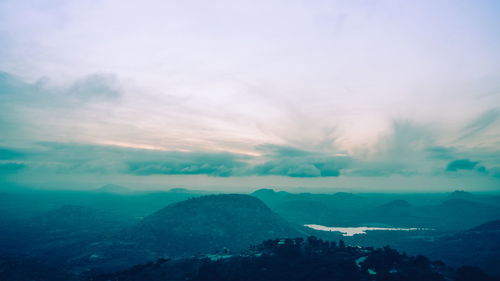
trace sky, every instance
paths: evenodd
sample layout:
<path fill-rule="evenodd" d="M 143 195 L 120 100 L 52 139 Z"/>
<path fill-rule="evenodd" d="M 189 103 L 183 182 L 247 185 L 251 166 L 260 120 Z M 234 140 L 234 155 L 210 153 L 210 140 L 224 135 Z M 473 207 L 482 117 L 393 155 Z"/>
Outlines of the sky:
<path fill-rule="evenodd" d="M 458 189 L 473 191 L 500 191 L 500 2 L 494 0 L 462 1 L 356 1 L 232 1 L 24 0 L 2 0 L 0 4 L 0 185 L 15 185 L 51 189 L 92 189 L 108 183 L 121 184 L 136 189 L 164 189 L 176 187 L 241 191 L 267 187 L 278 189 L 421 192 L 440 192 Z"/>

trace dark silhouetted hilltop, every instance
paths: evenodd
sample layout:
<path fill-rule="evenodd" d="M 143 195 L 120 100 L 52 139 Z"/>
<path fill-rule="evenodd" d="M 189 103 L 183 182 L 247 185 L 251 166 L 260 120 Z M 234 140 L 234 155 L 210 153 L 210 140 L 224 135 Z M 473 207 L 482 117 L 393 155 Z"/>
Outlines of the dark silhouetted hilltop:
<path fill-rule="evenodd" d="M 455 190 L 447 196 L 447 199 L 462 199 L 469 200 L 473 199 L 474 196 L 470 193 L 463 190 Z"/>
<path fill-rule="evenodd" d="M 274 237 L 292 237 L 301 235 L 300 231 L 294 227 L 268 208 L 263 202 L 253 196 L 236 194 L 223 194 L 221 195 L 210 195 L 190 199 L 170 205 L 146 217 L 131 230 L 130 234 L 133 240 L 140 244 L 159 252 L 172 255 L 203 253 L 225 248 L 235 251 L 245 248 L 260 241 Z"/>

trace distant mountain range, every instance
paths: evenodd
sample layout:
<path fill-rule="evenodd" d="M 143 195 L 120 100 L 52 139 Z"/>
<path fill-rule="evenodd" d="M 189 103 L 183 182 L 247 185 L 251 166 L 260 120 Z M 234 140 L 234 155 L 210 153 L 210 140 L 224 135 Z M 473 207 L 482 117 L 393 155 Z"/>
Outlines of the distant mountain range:
<path fill-rule="evenodd" d="M 457 191 L 447 194 L 442 194 L 422 196 L 398 194 L 394 195 L 353 194 L 349 193 L 321 194 L 302 193 L 295 194 L 282 191 L 278 192 L 268 189 L 256 190 L 252 195 L 262 200 L 285 219 L 297 224 L 322 224 L 328 226 L 350 226 L 385 225 L 397 227 L 412 227 L 433 228 L 444 230 L 456 231 L 469 228 L 487 221 L 496 219 L 500 217 L 500 200 L 496 200 L 494 196 L 478 196 L 462 191 Z"/>
<path fill-rule="evenodd" d="M 413 232 L 376 231 L 343 239 L 351 245 L 374 246 L 379 247 L 389 244 L 415 254 L 425 254 L 436 259 L 441 259 L 455 266 L 466 264 L 479 265 L 490 273 L 500 275 L 495 269 L 500 256 L 499 236 L 500 202 L 497 197 L 463 193 L 417 195 L 353 194 L 347 193 L 323 194 L 276 192 L 269 189 L 259 190 L 250 195 L 236 194 L 205 195 L 182 189 L 176 189 L 165 192 L 132 192 L 124 196 L 124 188 L 111 185 L 103 187 L 100 192 L 36 191 L 16 194 L 6 193 L 0 195 L 10 203 L 0 207 L 0 217 L 10 220 L 0 220 L 0 264 L 3 255 L 20 257 L 20 264 L 26 262 L 23 257 L 41 258 L 50 266 L 56 265 L 72 272 L 84 272 L 88 270 L 118 270 L 146 261 L 160 258 L 201 257 L 208 254 L 223 255 L 234 255 L 267 239 L 305 237 L 311 234 L 335 241 L 342 237 L 339 233 L 315 231 L 301 226 L 306 223 L 322 224 L 328 226 L 364 226 L 377 225 L 403 227 L 428 227 L 433 229 Z"/>

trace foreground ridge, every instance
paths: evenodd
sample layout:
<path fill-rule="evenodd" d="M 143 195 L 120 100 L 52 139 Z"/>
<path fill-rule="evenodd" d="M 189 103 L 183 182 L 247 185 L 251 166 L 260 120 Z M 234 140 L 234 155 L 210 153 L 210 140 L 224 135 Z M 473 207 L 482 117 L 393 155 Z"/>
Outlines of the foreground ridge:
<path fill-rule="evenodd" d="M 135 266 L 120 272 L 90 276 L 87 280 L 102 281 L 112 280 L 117 281 L 128 281 L 141 280 L 156 281 L 162 280 L 166 281 L 189 280 L 199 281 L 210 280 L 251 280 L 255 281 L 334 280 L 352 281 L 363 280 L 425 280 L 429 281 L 440 280 L 455 280 L 459 281 L 472 280 L 497 280 L 488 276 L 475 267 L 462 267 L 455 270 L 440 261 L 432 261 L 423 256 L 409 256 L 389 247 L 377 248 L 353 246 L 348 246 L 341 240 L 334 242 L 325 241 L 312 236 L 305 238 L 267 240 L 260 244 L 252 247 L 242 254 L 234 255 L 228 252 L 216 253 L 179 260 L 159 259 L 157 261 Z"/>

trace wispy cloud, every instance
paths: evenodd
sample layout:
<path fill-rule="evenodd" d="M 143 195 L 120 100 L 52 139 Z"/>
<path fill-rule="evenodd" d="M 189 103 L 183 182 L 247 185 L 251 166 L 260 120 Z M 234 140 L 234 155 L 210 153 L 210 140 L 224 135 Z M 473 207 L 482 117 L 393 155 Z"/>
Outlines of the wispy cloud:
<path fill-rule="evenodd" d="M 496 108 L 485 112 L 476 119 L 470 123 L 463 129 L 463 133 L 459 140 L 461 140 L 476 136 L 484 131 L 488 129 L 497 121 L 500 116 L 500 109 Z"/>

